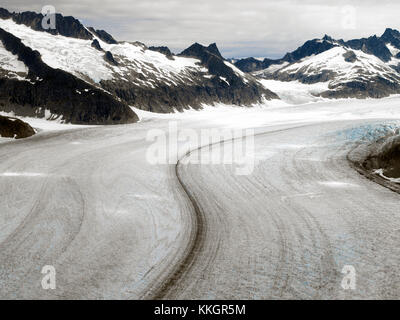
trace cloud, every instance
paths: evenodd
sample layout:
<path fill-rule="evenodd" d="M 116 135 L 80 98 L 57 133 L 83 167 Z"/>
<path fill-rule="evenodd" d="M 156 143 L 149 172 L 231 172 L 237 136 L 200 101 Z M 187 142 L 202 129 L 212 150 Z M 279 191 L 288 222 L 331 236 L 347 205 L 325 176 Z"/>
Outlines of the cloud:
<path fill-rule="evenodd" d="M 226 1 L 204 0 L 200 1 L 186 0 L 106 0 L 101 2 L 92 0 L 44 1 L 13 0 L 3 0 L 1 5 L 10 10 L 21 11 L 29 10 L 40 11 L 42 6 L 50 4 L 56 7 L 57 11 L 67 15 L 73 15 L 88 25 L 107 30 L 119 40 L 140 41 L 150 45 L 166 45 L 176 52 L 180 51 L 195 42 L 206 44 L 217 42 L 223 54 L 227 57 L 260 56 L 277 57 L 295 49 L 307 40 L 328 34 L 334 37 L 347 39 L 383 33 L 385 27 L 400 28 L 400 22 L 397 17 L 400 7 L 400 2 L 393 0 L 382 0 L 378 3 L 371 0 L 340 0 L 331 5 L 328 1 L 304 0 L 234 0 Z"/>

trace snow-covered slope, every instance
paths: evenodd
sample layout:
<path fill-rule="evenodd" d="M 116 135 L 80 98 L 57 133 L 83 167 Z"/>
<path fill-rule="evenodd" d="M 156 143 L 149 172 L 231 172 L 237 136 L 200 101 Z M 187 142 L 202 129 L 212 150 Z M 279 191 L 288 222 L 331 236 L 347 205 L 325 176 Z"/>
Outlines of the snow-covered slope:
<path fill-rule="evenodd" d="M 18 56 L 13 54 L 7 50 L 5 48 L 0 40 L 0 75 L 5 76 L 9 78 L 15 78 L 20 79 L 25 77 L 29 71 L 25 64 L 22 61 L 18 60 Z"/>
<path fill-rule="evenodd" d="M 154 68 L 163 69 L 171 75 L 176 75 L 187 67 L 196 68 L 195 61 L 188 61 L 182 58 L 178 61 L 173 61 L 166 58 L 166 56 L 159 53 L 144 49 L 138 45 L 127 43 L 115 45 L 110 45 L 98 39 L 102 48 L 112 52 L 115 58 L 123 60 L 132 64 L 121 67 L 114 66 L 108 63 L 104 58 L 104 53 L 91 46 L 92 41 L 88 40 L 66 37 L 59 35 L 52 35 L 48 33 L 35 31 L 27 26 L 16 24 L 12 19 L 4 20 L 0 19 L 0 27 L 20 38 L 25 45 L 40 52 L 43 61 L 51 67 L 62 69 L 86 80 L 97 83 L 103 80 L 109 80 L 116 76 L 122 76 L 128 74 L 129 70 L 134 68 L 139 72 L 145 73 L 148 69 L 148 63 L 154 63 Z M 144 84 L 151 85 L 149 82 Z"/>
<path fill-rule="evenodd" d="M 322 38 L 307 41 L 301 46 L 295 50 L 286 54 L 280 59 L 265 59 L 260 61 L 252 57 L 236 61 L 235 65 L 243 71 L 250 72 L 259 78 L 276 80 L 285 82 L 297 80 L 305 84 L 316 83 L 324 83 L 330 88 L 319 95 L 331 98 L 345 98 L 352 97 L 361 98 L 370 97 L 377 98 L 400 93 L 400 32 L 393 29 L 387 28 L 381 36 L 371 36 L 367 38 L 355 39 L 345 41 L 341 39 L 337 40 L 327 35 Z M 306 94 L 313 90 L 306 89 Z"/>
<path fill-rule="evenodd" d="M 121 65 L 115 66 L 111 64 L 104 59 L 104 52 L 97 49 L 91 46 L 92 40 L 79 39 L 57 35 L 36 31 L 24 25 L 17 24 L 11 19 L 4 20 L 0 19 L 0 27 L 20 38 L 25 45 L 40 52 L 43 61 L 51 67 L 64 70 L 93 83 L 98 83 L 102 80 L 109 80 L 117 78 L 122 78 L 126 80 L 135 82 L 139 85 L 153 87 L 154 85 L 152 80 L 141 80 L 140 77 L 133 77 L 133 73 L 138 74 L 142 74 L 144 78 L 158 72 L 159 78 L 169 84 L 182 81 L 190 81 L 191 72 L 207 72 L 207 70 L 195 63 L 200 61 L 195 59 L 174 57 L 174 60 L 169 59 L 163 54 L 150 50 L 139 44 L 125 42 L 118 44 L 108 44 L 96 37 L 100 44 L 101 48 L 112 53 L 116 61 L 120 62 Z"/>

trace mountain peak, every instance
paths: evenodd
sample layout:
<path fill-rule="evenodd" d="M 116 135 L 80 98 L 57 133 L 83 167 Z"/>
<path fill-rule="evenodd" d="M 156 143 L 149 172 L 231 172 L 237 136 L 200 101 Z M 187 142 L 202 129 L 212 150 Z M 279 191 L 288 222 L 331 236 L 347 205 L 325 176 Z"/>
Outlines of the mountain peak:
<path fill-rule="evenodd" d="M 400 32 L 397 30 L 389 28 L 387 28 L 381 37 L 381 39 L 387 42 L 389 42 L 393 40 L 400 40 Z"/>
<path fill-rule="evenodd" d="M 222 58 L 222 56 L 216 44 L 217 43 L 213 43 L 209 45 L 207 49 L 210 52 Z"/>
<path fill-rule="evenodd" d="M 221 54 L 216 44 L 217 43 L 212 43 L 207 47 L 196 42 L 188 48 L 181 52 L 180 55 L 185 56 L 191 56 L 203 59 L 206 56 L 213 55 L 219 58 L 224 59 Z"/>
<path fill-rule="evenodd" d="M 322 39 L 322 40 L 327 41 L 334 41 L 334 39 L 330 36 L 326 34 L 325 34 L 323 38 Z"/>
<path fill-rule="evenodd" d="M 400 34 L 400 32 L 398 30 L 390 28 L 386 28 L 385 33 L 396 34 L 396 35 Z"/>

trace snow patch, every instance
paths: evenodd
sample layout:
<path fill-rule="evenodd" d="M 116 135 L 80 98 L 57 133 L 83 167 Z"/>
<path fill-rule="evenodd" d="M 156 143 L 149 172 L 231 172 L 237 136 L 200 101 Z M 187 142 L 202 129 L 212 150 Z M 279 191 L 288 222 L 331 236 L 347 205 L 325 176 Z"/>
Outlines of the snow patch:
<path fill-rule="evenodd" d="M 3 172 L 5 173 L 0 173 L 0 176 L 5 177 L 40 177 L 45 176 L 45 175 L 41 173 L 29 172 Z"/>
<path fill-rule="evenodd" d="M 400 178 L 394 178 L 388 177 L 384 175 L 384 171 L 383 169 L 379 169 L 374 171 L 374 174 L 376 174 L 389 181 L 396 183 L 400 183 Z"/>
<path fill-rule="evenodd" d="M 259 80 L 264 86 L 264 87 L 274 92 L 285 102 L 293 105 L 302 104 L 320 101 L 324 101 L 326 99 L 316 96 L 325 91 L 329 90 L 329 82 L 318 83 L 314 84 L 304 84 L 298 81 L 285 82 L 274 80 L 268 80 L 263 79 Z"/>
<path fill-rule="evenodd" d="M 54 118 L 54 114 L 50 116 L 49 121 L 43 118 L 23 117 L 19 116 L 15 116 L 14 112 L 9 113 L 0 111 L 0 115 L 5 116 L 18 118 L 27 123 L 33 128 L 37 131 L 54 131 L 71 130 L 83 128 L 96 127 L 91 125 L 80 125 L 66 124 L 62 122 L 61 117 Z M 49 111 L 47 111 L 47 116 L 49 115 Z"/>
<path fill-rule="evenodd" d="M 332 188 L 355 188 L 359 187 L 358 185 L 350 183 L 339 181 L 326 181 L 322 182 L 319 182 L 320 185 L 326 186 Z"/>
<path fill-rule="evenodd" d="M 71 73 L 80 78 L 87 77 L 97 83 L 103 80 L 109 80 L 113 78 L 106 62 L 103 57 L 104 53 L 97 50 L 91 46 L 91 40 L 85 40 L 66 37 L 58 35 L 54 35 L 44 32 L 36 31 L 24 25 L 17 24 L 11 19 L 6 20 L 0 19 L 0 27 L 16 36 L 22 40 L 23 44 L 31 48 L 40 52 L 43 61 L 51 67 L 61 69 Z"/>
<path fill-rule="evenodd" d="M 17 74 L 18 73 L 26 75 L 28 74 L 29 70 L 25 64 L 22 61 L 18 60 L 18 56 L 13 54 L 5 48 L 2 42 L 0 40 L 0 69 L 1 69 L 12 72 Z"/>
<path fill-rule="evenodd" d="M 224 61 L 225 65 L 226 65 L 232 69 L 235 73 L 235 74 L 243 79 L 244 83 L 248 83 L 249 82 L 246 77 L 247 77 L 246 74 L 239 69 L 235 66 L 227 61 Z"/>
<path fill-rule="evenodd" d="M 262 72 L 271 73 L 273 73 L 287 66 L 288 64 L 289 66 L 289 62 L 284 62 L 280 64 L 274 64 L 270 66 L 266 69 L 262 70 Z M 258 72 L 254 73 L 256 74 L 260 73 Z"/>
<path fill-rule="evenodd" d="M 229 85 L 231 84 L 227 81 L 227 78 L 223 77 L 220 76 L 219 78 L 223 81 Z"/>
<path fill-rule="evenodd" d="M 391 44 L 389 43 L 387 43 L 386 46 L 390 52 L 391 52 L 392 56 L 396 56 L 400 51 L 400 49 L 398 49 Z"/>

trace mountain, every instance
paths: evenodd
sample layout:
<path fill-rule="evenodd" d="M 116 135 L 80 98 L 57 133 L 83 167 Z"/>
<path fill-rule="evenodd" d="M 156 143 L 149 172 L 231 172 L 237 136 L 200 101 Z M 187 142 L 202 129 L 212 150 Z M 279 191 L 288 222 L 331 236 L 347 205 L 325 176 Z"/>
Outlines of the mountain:
<path fill-rule="evenodd" d="M 3 44 L 0 48 L 0 110 L 21 115 L 34 115 L 45 117 L 59 118 L 66 122 L 98 124 L 111 124 L 137 122 L 137 116 L 128 106 L 132 106 L 145 110 L 164 113 L 184 110 L 190 108 L 199 109 L 204 104 L 222 103 L 240 105 L 250 105 L 266 99 L 278 99 L 277 95 L 266 89 L 255 77 L 242 72 L 223 58 L 215 44 L 206 47 L 196 44 L 176 56 L 166 47 L 148 47 L 140 42 L 118 42 L 106 31 L 83 26 L 77 19 L 56 14 L 56 30 L 43 30 L 41 26 L 42 15 L 33 12 L 11 13 L 4 9 L 0 9 L 0 36 Z"/>
<path fill-rule="evenodd" d="M 131 123 L 138 121 L 137 116 L 126 103 L 117 100 L 112 95 L 80 78 L 49 63 L 44 62 L 40 52 L 31 47 L 26 39 L 32 36 L 40 34 L 46 35 L 48 42 L 41 45 L 48 47 L 49 51 L 53 50 L 52 43 L 57 39 L 81 39 L 78 41 L 89 41 L 93 38 L 92 34 L 75 19 L 71 17 L 63 17 L 57 13 L 57 30 L 43 30 L 41 26 L 42 15 L 31 12 L 17 13 L 10 13 L 4 9 L 0 9 L 0 110 L 7 112 L 12 112 L 17 115 L 57 118 L 62 121 L 79 124 L 108 124 Z M 15 30 L 18 35 L 27 32 L 24 37 L 20 38 L 14 34 Z M 54 51 L 53 57 L 64 53 Z"/>
<path fill-rule="evenodd" d="M 241 59 L 237 60 L 233 59 L 231 60 L 234 61 L 234 65 L 244 72 L 252 72 L 262 70 L 267 68 L 272 64 L 268 61 L 275 62 L 275 60 L 266 59 L 262 60 L 251 57 L 248 58 Z"/>
<path fill-rule="evenodd" d="M 251 64 L 251 58 L 237 61 L 235 65 L 244 70 L 249 70 L 255 77 L 283 81 L 299 81 L 306 84 L 321 83 L 327 83 L 327 90 L 321 93 L 321 96 L 329 98 L 363 98 L 368 97 L 379 98 L 394 94 L 400 93 L 400 32 L 388 28 L 381 37 L 373 36 L 368 38 L 356 39 L 348 41 L 334 39 L 326 35 L 322 38 L 310 40 L 294 51 L 285 55 L 282 59 L 272 60 L 266 59 L 258 63 Z"/>
<path fill-rule="evenodd" d="M 0 28 L 0 59 L 1 63 L 0 76 L 0 111 L 11 112 L 17 115 L 26 116 L 49 117 L 58 118 L 62 121 L 79 124 L 112 124 L 136 122 L 138 118 L 134 112 L 129 108 L 127 104 L 116 100 L 113 96 L 62 70 L 53 68 L 44 63 L 39 53 L 33 50 L 12 34 Z"/>
<path fill-rule="evenodd" d="M 181 57 L 199 59 L 202 66 L 208 70 L 208 76 L 206 76 L 210 81 L 210 85 L 213 89 L 214 94 L 218 96 L 221 100 L 226 102 L 240 105 L 243 104 L 250 104 L 254 101 L 257 101 L 259 96 L 261 95 L 269 99 L 274 98 L 279 98 L 275 94 L 265 88 L 252 76 L 243 72 L 222 57 L 215 43 L 212 44 L 207 47 L 195 43 L 180 54 Z"/>
<path fill-rule="evenodd" d="M 300 47 L 294 51 L 286 54 L 283 58 L 279 59 L 271 59 L 265 58 L 264 60 L 260 60 L 252 57 L 238 60 L 234 63 L 238 68 L 245 72 L 253 72 L 262 70 L 267 68 L 273 65 L 279 65 L 285 63 L 290 63 L 295 62 L 304 58 L 305 57 L 321 53 L 334 47 L 333 39 L 326 35 L 322 39 L 318 39 L 310 40 L 306 42 Z"/>

